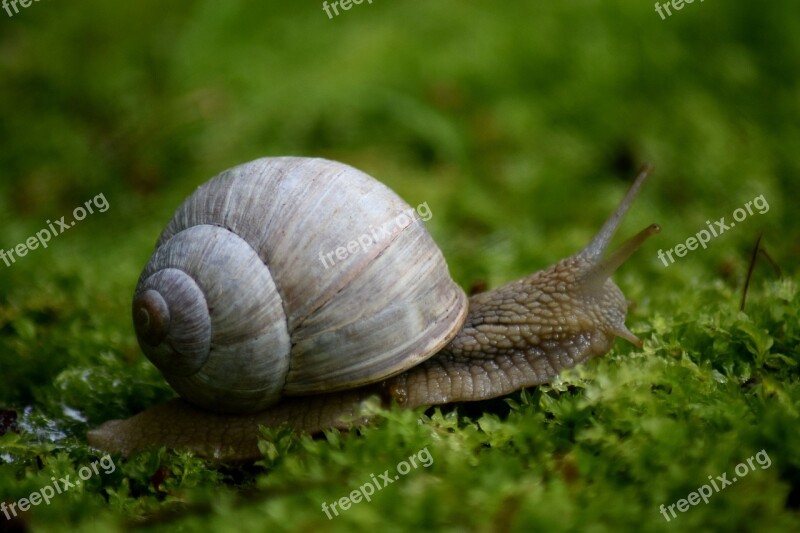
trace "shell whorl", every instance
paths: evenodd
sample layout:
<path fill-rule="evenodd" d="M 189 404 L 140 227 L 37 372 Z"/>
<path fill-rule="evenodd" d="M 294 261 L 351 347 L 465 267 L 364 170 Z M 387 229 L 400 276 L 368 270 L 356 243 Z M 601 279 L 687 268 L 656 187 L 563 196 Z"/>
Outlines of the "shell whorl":
<path fill-rule="evenodd" d="M 169 331 L 158 344 L 151 342 L 156 335 L 161 336 L 162 320 L 150 317 L 149 324 L 136 323 L 140 345 L 176 391 L 202 407 L 220 411 L 239 411 L 242 404 L 257 410 L 273 403 L 279 398 L 288 370 L 290 342 L 281 300 L 268 270 L 255 252 L 246 242 L 226 229 L 210 225 L 197 225 L 182 231 L 158 248 L 142 275 L 134 302 L 134 319 L 153 309 L 162 310 L 159 300 L 165 302 Z M 232 357 L 240 361 L 240 365 L 228 365 Z"/>
<path fill-rule="evenodd" d="M 413 209 L 382 183 L 347 165 L 322 159 L 285 157 L 260 159 L 229 169 L 200 187 L 181 206 L 160 237 L 156 251 L 141 276 L 134 299 L 134 322 L 141 347 L 180 395 L 203 408 L 225 412 L 256 412 L 276 402 L 283 395 L 297 395 L 352 388 L 396 375 L 433 355 L 455 336 L 466 318 L 467 300 L 462 290 L 451 280 L 443 256 L 419 219 L 405 216 L 404 224 L 392 223 Z M 379 227 L 383 236 L 332 266 L 321 263 L 319 256 L 369 233 L 375 237 Z"/>

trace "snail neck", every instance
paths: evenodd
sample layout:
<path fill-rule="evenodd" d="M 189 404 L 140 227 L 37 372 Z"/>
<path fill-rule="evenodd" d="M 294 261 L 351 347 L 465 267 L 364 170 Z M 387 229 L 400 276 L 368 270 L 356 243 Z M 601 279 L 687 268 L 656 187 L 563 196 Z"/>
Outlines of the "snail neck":
<path fill-rule="evenodd" d="M 608 278 L 599 281 L 593 275 L 593 264 L 579 254 L 525 278 L 470 298 L 468 315 L 463 327 L 456 336 L 443 350 L 421 364 L 387 381 L 385 385 L 389 393 L 398 403 L 411 407 L 416 406 L 488 399 L 509 394 L 521 388 L 549 382 L 562 370 L 573 367 L 591 357 L 604 354 L 609 351 L 616 337 L 620 336 L 636 344 L 641 343 L 625 326 L 626 302 L 619 288 Z"/>

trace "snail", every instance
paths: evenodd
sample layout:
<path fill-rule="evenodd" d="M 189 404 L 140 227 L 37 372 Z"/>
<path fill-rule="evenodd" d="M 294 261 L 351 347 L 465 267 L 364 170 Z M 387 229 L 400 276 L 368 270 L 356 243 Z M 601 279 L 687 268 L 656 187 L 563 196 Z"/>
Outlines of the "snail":
<path fill-rule="evenodd" d="M 609 276 L 649 237 L 661 229 L 653 223 L 606 257 L 604 252 L 652 167 L 644 167 L 616 210 L 584 249 L 546 269 L 471 298 L 450 278 L 445 258 L 411 207 L 381 182 L 343 163 L 318 158 L 278 157 L 260 159 L 234 167 L 203 184 L 183 202 L 163 232 L 135 288 L 133 319 L 139 346 L 181 396 L 124 420 L 112 420 L 87 433 L 90 446 L 124 454 L 165 445 L 225 461 L 258 458 L 258 425 L 273 427 L 286 423 L 308 433 L 367 421 L 359 405 L 373 395 L 409 408 L 493 398 L 547 382 L 564 369 L 608 352 L 618 335 L 640 347 L 642 343 L 624 324 L 628 302 Z M 342 246 L 370 234 L 370 246 Z"/>

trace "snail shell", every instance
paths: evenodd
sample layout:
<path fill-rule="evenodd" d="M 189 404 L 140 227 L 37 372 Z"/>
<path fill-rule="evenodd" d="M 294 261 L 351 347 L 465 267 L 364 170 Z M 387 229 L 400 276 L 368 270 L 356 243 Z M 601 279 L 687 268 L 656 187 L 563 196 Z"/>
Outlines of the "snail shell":
<path fill-rule="evenodd" d="M 257 412 L 275 403 L 283 396 L 300 395 L 354 388 L 401 373 L 435 354 L 459 332 L 467 313 L 467 296 L 450 278 L 444 257 L 418 217 L 401 216 L 412 208 L 389 188 L 354 167 L 323 159 L 281 157 L 259 159 L 227 170 L 198 188 L 178 209 L 160 237 L 136 287 L 133 305 L 134 324 L 141 348 L 180 396 L 197 405 L 216 412 Z M 331 266 L 320 261 L 320 253 L 330 252 L 374 228 L 381 228 L 382 238 Z M 386 222 L 408 219 L 408 224 Z"/>

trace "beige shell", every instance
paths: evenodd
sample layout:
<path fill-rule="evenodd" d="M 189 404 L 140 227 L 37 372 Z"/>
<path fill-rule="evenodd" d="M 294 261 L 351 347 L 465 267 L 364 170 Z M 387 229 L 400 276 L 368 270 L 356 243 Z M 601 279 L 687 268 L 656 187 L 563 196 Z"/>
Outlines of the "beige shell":
<path fill-rule="evenodd" d="M 141 348 L 180 395 L 201 407 L 222 412 L 256 412 L 276 402 L 282 395 L 298 395 L 352 388 L 381 380 L 404 371 L 435 354 L 457 334 L 467 315 L 467 296 L 451 279 L 443 256 L 418 217 L 410 217 L 412 208 L 384 184 L 345 164 L 322 159 L 283 157 L 260 159 L 229 169 L 200 187 L 180 207 L 160 237 L 156 251 L 142 273 L 134 296 L 133 315 Z M 372 243 L 339 257 L 331 265 L 326 255 L 353 241 L 366 243 L 365 234 Z"/>

